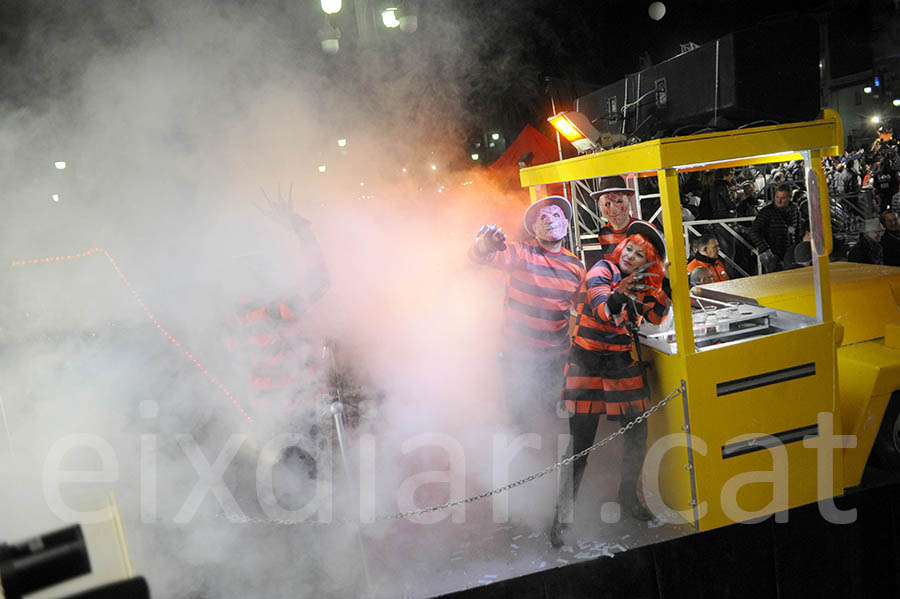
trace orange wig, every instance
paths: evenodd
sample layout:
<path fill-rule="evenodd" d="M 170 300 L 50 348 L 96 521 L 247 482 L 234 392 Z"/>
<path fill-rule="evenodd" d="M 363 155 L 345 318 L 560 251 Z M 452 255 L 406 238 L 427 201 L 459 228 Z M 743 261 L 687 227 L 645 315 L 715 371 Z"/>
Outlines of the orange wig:
<path fill-rule="evenodd" d="M 663 264 L 656 249 L 652 243 L 641 234 L 634 234 L 627 237 L 617 245 L 611 257 L 610 262 L 614 263 L 621 271 L 620 261 L 621 255 L 626 245 L 630 242 L 640 247 L 644 252 L 647 263 L 656 262 L 645 271 L 659 276 L 645 277 L 641 282 L 658 290 L 661 288 L 664 275 Z"/>

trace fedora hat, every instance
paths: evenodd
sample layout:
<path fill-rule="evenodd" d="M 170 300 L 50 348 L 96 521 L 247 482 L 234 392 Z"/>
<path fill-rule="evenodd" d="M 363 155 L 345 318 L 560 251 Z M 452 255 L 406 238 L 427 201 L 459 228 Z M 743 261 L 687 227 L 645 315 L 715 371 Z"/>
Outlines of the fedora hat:
<path fill-rule="evenodd" d="M 606 193 L 619 192 L 623 193 L 634 194 L 634 190 L 626 186 L 625 180 L 620 175 L 614 175 L 612 176 L 602 177 L 598 189 L 590 193 L 590 196 L 596 200 L 599 196 Z"/>
<path fill-rule="evenodd" d="M 548 196 L 538 200 L 530 205 L 526 210 L 523 216 L 523 225 L 525 229 L 530 235 L 534 235 L 533 225 L 541 208 L 549 204 L 553 204 L 559 206 L 565 215 L 567 220 L 571 220 L 572 216 L 572 209 L 571 205 L 567 199 L 561 196 Z"/>
<path fill-rule="evenodd" d="M 636 220 L 629 225 L 626 231 L 627 236 L 638 234 L 647 239 L 655 248 L 659 257 L 662 262 L 666 262 L 666 251 L 664 238 L 660 232 L 652 225 L 646 221 Z"/>

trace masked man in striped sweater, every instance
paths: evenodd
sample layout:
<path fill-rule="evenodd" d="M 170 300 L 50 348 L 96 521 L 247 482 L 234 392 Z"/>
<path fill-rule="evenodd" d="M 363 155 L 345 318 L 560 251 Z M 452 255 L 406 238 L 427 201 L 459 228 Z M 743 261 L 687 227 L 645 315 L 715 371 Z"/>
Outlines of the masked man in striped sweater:
<path fill-rule="evenodd" d="M 571 342 L 569 330 L 570 311 L 574 306 L 585 277 L 585 268 L 575 256 L 563 246 L 572 212 L 571 204 L 562 196 L 548 196 L 534 203 L 526 210 L 523 220 L 525 230 L 534 238 L 521 242 L 509 241 L 501 229 L 493 225 L 483 227 L 469 251 L 469 257 L 474 263 L 503 269 L 507 274 L 501 360 L 501 372 L 504 394 L 512 422 L 522 432 L 532 432 L 539 413 L 555 413 L 559 404 L 566 358 Z"/>

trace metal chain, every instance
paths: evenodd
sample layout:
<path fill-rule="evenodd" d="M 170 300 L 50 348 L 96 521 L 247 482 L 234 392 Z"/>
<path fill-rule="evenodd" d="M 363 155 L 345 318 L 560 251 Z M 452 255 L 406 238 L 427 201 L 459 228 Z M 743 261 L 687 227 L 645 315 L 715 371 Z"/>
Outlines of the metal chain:
<path fill-rule="evenodd" d="M 662 400 L 616 431 L 582 451 L 517 481 L 511 482 L 480 494 L 442 504 L 420 509 L 397 513 L 389 516 L 377 516 L 374 521 L 385 521 L 398 520 L 418 516 L 461 505 L 467 504 L 505 492 L 547 475 L 564 466 L 568 465 L 605 445 L 630 430 L 666 405 L 674 398 L 684 393 L 684 382 L 672 391 Z M 305 521 L 236 517 L 224 517 L 231 522 L 245 524 L 261 524 L 294 525 L 298 524 L 325 525 L 330 524 Z"/>
<path fill-rule="evenodd" d="M 566 458 L 550 466 L 527 477 L 480 494 L 462 499 L 426 508 L 399 513 L 389 516 L 376 517 L 376 521 L 385 521 L 402 519 L 417 516 L 474 502 L 512 489 L 542 477 L 587 455 L 625 433 L 663 407 L 675 397 L 681 395 L 685 389 L 683 383 L 671 392 L 662 400 L 616 431 L 582 451 Z"/>

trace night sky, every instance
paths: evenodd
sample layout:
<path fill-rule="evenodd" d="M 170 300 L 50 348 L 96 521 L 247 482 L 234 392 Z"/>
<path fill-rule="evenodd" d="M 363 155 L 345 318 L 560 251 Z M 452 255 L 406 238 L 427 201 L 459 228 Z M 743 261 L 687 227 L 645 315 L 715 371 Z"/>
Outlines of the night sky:
<path fill-rule="evenodd" d="M 870 30 L 869 1 L 819 0 L 741 2 L 698 0 L 688 3 L 668 2 L 665 16 L 656 22 L 648 14 L 649 1 L 421 0 L 418 5 L 419 29 L 413 34 L 379 30 L 377 43 L 363 50 L 356 45 L 356 25 L 349 0 L 334 21 L 343 31 L 340 54 L 328 57 L 322 54 L 317 33 L 324 20 L 317 0 L 215 0 L 207 3 L 212 11 L 244 20 L 253 28 L 261 22 L 272 28 L 271 44 L 291 46 L 300 66 L 318 71 L 331 82 L 321 93 L 322 105 L 335 105 L 335 97 L 354 98 L 370 112 L 356 117 L 364 121 L 377 121 L 386 108 L 417 107 L 423 103 L 465 132 L 501 129 L 511 138 L 527 123 L 542 124 L 550 112 L 547 78 L 572 82 L 570 96 L 577 96 L 678 54 L 682 43 L 693 42 L 701 45 L 733 31 L 753 27 L 769 19 L 816 13 L 826 15 L 840 33 L 832 36 L 834 76 L 869 69 L 871 56 L 864 44 Z M 0 104 L 34 107 L 68 92 L 94 51 L 69 41 L 89 38 L 105 49 L 127 49 L 136 33 L 167 25 L 158 10 L 165 0 L 148 1 L 126 6 L 121 3 L 8 0 L 0 4 L 0 57 L 6 67 L 0 71 Z M 68 51 L 72 54 L 64 64 L 59 57 Z M 396 118 L 387 125 L 397 127 Z"/>

